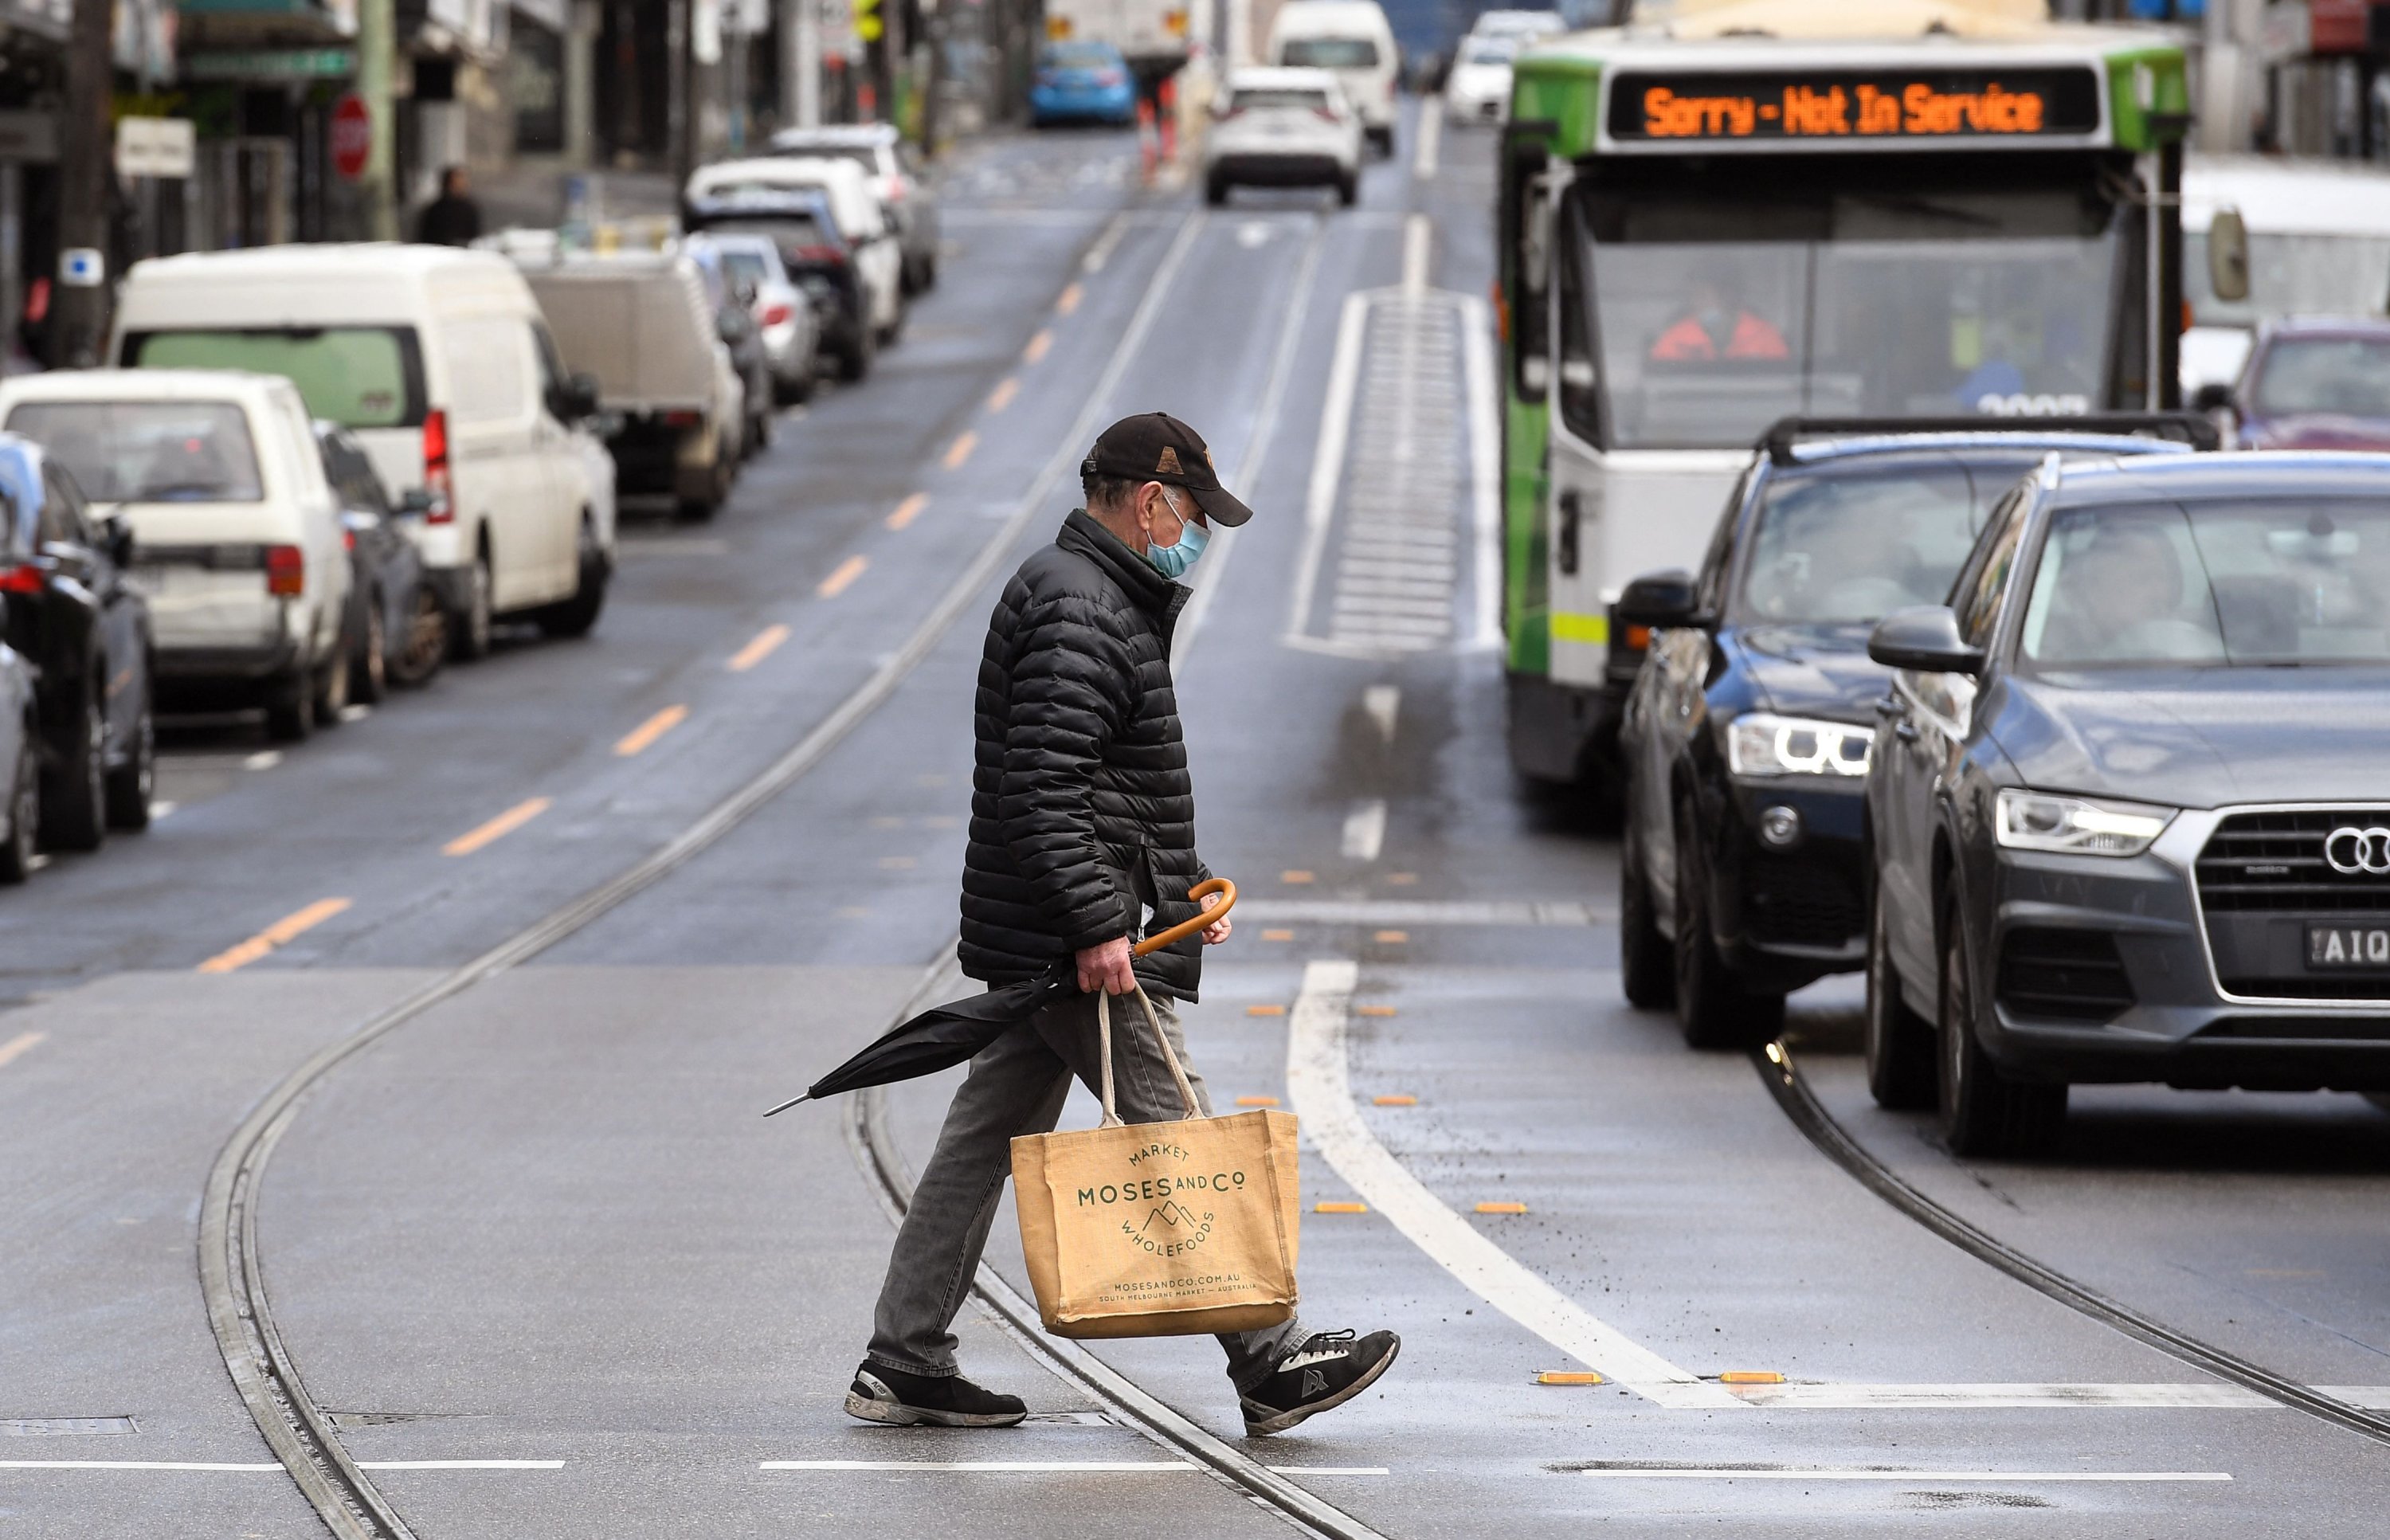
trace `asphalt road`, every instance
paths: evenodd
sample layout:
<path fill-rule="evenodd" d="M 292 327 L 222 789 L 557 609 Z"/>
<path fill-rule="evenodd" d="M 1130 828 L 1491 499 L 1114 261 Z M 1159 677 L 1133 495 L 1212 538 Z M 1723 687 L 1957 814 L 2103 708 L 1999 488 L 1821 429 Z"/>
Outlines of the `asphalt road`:
<path fill-rule="evenodd" d="M 1198 424 L 1259 516 L 1205 557 L 1179 673 L 1209 863 L 1244 887 L 1235 942 L 1211 956 L 1189 1040 L 1219 1098 L 1276 1097 L 1305 1122 L 1304 1197 L 1368 1209 L 1304 1216 L 1304 1315 L 1315 1328 L 1398 1328 L 1404 1357 L 1375 1392 L 1279 1440 L 1246 1441 L 1208 1342 L 1111 1342 L 1097 1355 L 1218 1439 L 1384 1536 L 1685 1533 L 1733 1523 L 1790 1534 L 2373 1535 L 2390 1489 L 2390 1448 L 2222 1381 L 2039 1293 L 1920 1228 L 1811 1148 L 1744 1058 L 1693 1054 L 1616 991 L 1614 845 L 1575 807 L 1515 784 L 1500 752 L 1497 657 L 1482 644 L 1478 509 L 1491 135 L 1441 135 L 1430 165 L 1410 129 L 1349 212 L 1305 193 L 1245 193 L 1226 212 L 1135 183 L 1133 142 L 1100 133 L 984 142 L 951 173 L 945 276 L 872 379 L 793 413 L 713 524 L 631 518 L 610 610 L 585 643 L 510 639 L 495 658 L 281 754 L 238 723 L 175 730 L 152 831 L 43 870 L 0 914 L 0 1536 L 303 1536 L 324 1533 L 229 1380 L 195 1266 L 203 1187 L 235 1126 L 307 1056 L 651 853 L 808 742 L 803 772 L 712 845 L 546 950 L 418 1013 L 313 1084 L 254 1195 L 262 1284 L 290 1359 L 352 1457 L 418 1536 L 1271 1534 L 1287 1521 L 1163 1444 L 975 1305 L 960 1325 L 970 1373 L 1028 1396 L 1037 1418 L 1012 1432 L 868 1429 L 840 1413 L 892 1232 L 848 1106 L 756 1116 L 886 1025 L 952 943 L 979 628 L 996 582 L 1066 511 L 1087 423 L 1161 407 Z M 2357 1098 L 2087 1091 L 2055 1157 L 2013 1166 L 1950 1160 L 1918 1121 L 1872 1110 L 1854 1055 L 1856 983 L 1837 981 L 1796 999 L 1790 1043 L 1820 1102 L 1879 1161 L 1988 1233 L 2143 1314 L 2297 1381 L 2390 1405 L 2389 1119 Z M 951 1075 L 873 1104 L 899 1164 L 926 1156 Z M 1009 1220 L 988 1259 L 1026 1291 Z M 1592 1367 L 1610 1383 L 1541 1386 L 1536 1374 Z"/>

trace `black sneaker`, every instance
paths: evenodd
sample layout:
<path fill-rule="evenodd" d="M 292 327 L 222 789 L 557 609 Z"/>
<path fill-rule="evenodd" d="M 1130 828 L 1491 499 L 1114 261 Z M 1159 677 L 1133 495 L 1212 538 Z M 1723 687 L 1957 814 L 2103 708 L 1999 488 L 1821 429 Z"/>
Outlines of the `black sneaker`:
<path fill-rule="evenodd" d="M 1356 1341 L 1353 1329 L 1314 1334 L 1280 1361 L 1271 1376 L 1240 1398 L 1249 1437 L 1283 1432 L 1314 1415 L 1336 1407 L 1371 1386 L 1394 1362 L 1401 1347 L 1398 1336 L 1390 1331 L 1378 1331 Z"/>
<path fill-rule="evenodd" d="M 895 1426 L 931 1425 L 952 1428 L 1011 1427 L 1023 1421 L 1028 1412 L 1021 1398 L 992 1392 L 957 1375 L 932 1377 L 896 1371 L 867 1361 L 860 1367 L 845 1399 L 844 1409 L 858 1419 Z"/>

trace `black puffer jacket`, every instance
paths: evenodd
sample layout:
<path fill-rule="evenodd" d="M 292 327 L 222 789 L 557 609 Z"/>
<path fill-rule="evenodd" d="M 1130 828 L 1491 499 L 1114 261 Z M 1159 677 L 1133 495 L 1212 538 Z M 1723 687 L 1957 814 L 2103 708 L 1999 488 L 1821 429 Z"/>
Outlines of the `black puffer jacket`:
<path fill-rule="evenodd" d="M 1169 666 L 1170 637 L 1188 594 L 1082 510 L 1071 513 L 1054 544 L 1029 557 L 1007 586 L 993 614 L 976 687 L 973 797 L 961 905 L 960 965 L 969 976 L 1000 984 L 1043 974 L 1081 948 L 1163 929 L 1198 912 L 1186 892 L 1207 875 L 1195 853 L 1193 797 Z M 1149 991 L 1193 1001 L 1201 976 L 1201 938 L 1191 937 L 1135 965 Z"/>

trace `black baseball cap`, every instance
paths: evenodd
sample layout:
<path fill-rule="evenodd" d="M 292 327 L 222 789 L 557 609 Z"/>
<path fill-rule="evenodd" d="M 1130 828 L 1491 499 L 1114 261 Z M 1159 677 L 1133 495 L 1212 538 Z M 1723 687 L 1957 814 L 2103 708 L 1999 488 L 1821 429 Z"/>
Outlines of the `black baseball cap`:
<path fill-rule="evenodd" d="M 1243 525 L 1252 516 L 1250 508 L 1222 486 L 1203 439 L 1189 426 L 1162 412 L 1125 417 L 1104 430 L 1082 464 L 1082 473 L 1145 481 L 1150 481 L 1187 488 L 1208 522 L 1232 528 Z"/>

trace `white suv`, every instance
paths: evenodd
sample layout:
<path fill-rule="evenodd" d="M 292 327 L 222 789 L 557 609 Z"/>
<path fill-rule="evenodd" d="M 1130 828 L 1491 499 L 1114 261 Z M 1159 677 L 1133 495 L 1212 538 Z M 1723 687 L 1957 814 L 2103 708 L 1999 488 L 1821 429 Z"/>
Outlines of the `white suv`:
<path fill-rule="evenodd" d="M 1230 187 L 1237 185 L 1324 185 L 1335 186 L 1341 203 L 1350 207 L 1356 199 L 1365 127 L 1332 72 L 1318 68 L 1252 68 L 1232 71 L 1216 100 L 1204 151 L 1206 199 L 1212 206 L 1226 204 Z"/>

